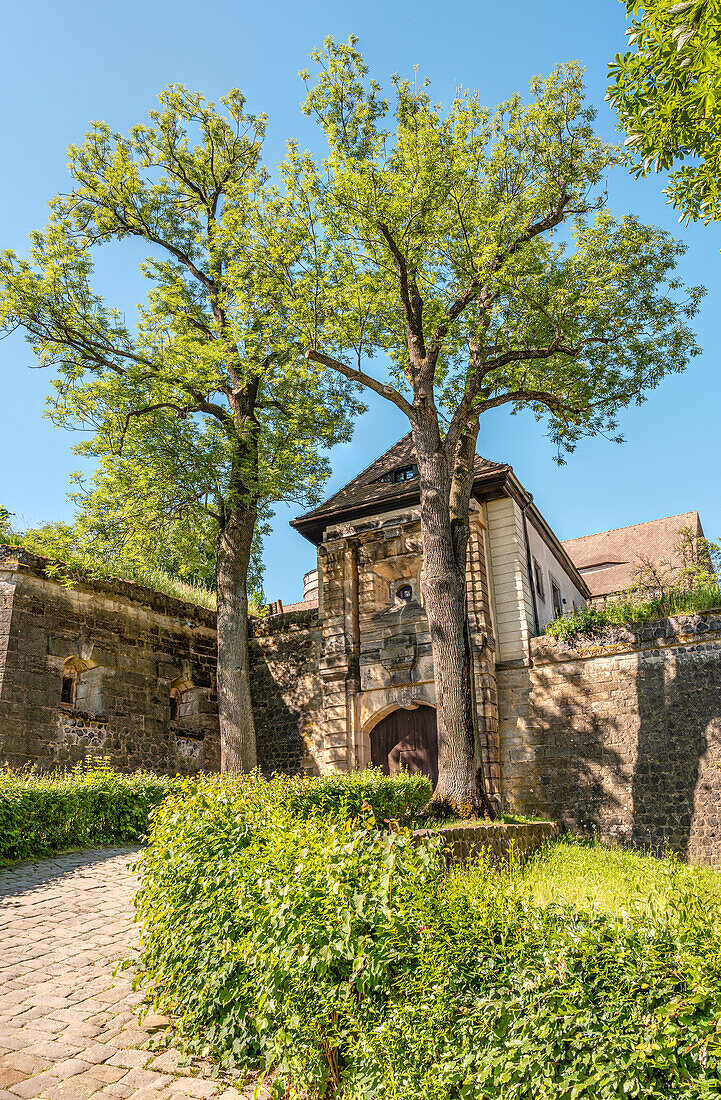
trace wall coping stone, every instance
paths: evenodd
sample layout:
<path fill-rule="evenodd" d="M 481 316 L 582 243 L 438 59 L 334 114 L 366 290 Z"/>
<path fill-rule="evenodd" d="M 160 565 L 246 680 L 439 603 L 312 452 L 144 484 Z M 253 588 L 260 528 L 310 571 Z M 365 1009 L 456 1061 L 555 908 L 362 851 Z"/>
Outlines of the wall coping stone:
<path fill-rule="evenodd" d="M 284 612 L 277 614 L 258 617 L 250 620 L 249 633 L 250 637 L 260 637 L 301 630 L 312 626 L 318 622 L 318 607 L 313 608 Z"/>
<path fill-rule="evenodd" d="M 601 657 L 647 649 L 662 648 L 675 645 L 691 645 L 721 639 L 721 608 L 713 608 L 705 611 L 676 615 L 643 623 L 609 626 L 602 631 L 587 635 L 574 635 L 572 641 L 546 636 L 531 639 L 531 657 L 533 666 Z"/>
<path fill-rule="evenodd" d="M 0 580 L 4 573 L 26 575 L 51 582 L 71 590 L 82 590 L 142 605 L 174 619 L 191 620 L 212 630 L 216 630 L 217 615 L 214 610 L 163 593 L 129 580 L 95 578 L 85 571 L 71 568 L 63 563 L 36 554 L 20 546 L 0 545 Z M 250 619 L 249 636 L 261 636 L 287 632 L 312 625 L 318 618 L 317 607 L 294 612 L 289 612 Z"/>
<path fill-rule="evenodd" d="M 563 828 L 559 822 L 548 820 L 512 823 L 496 822 L 471 822 L 461 825 L 442 826 L 436 829 L 423 829 L 414 831 L 414 839 L 420 840 L 441 836 L 446 847 L 450 863 L 465 862 L 486 853 L 494 863 L 507 862 L 512 844 L 516 856 L 523 859 L 552 839 L 561 835 Z"/>

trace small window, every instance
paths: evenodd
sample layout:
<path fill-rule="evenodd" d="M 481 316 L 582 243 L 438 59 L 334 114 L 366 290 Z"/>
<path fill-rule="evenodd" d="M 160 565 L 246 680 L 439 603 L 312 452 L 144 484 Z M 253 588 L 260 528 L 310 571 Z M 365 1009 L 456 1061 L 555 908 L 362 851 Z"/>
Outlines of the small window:
<path fill-rule="evenodd" d="M 551 589 L 553 610 L 556 618 L 559 618 L 563 616 L 563 603 L 560 588 L 551 577 Z"/>
<path fill-rule="evenodd" d="M 392 483 L 401 483 L 414 479 L 418 474 L 418 468 L 416 464 L 409 464 L 409 465 L 392 470 L 382 476 L 379 480 Z"/>
<path fill-rule="evenodd" d="M 75 704 L 75 695 L 77 678 L 73 670 L 66 670 L 63 675 L 62 679 L 61 694 L 61 705 L 69 708 L 73 708 Z"/>
<path fill-rule="evenodd" d="M 536 592 L 540 599 L 545 602 L 545 594 L 543 582 L 543 573 L 541 567 L 536 559 L 534 557 L 533 562 L 534 575 Z"/>
<path fill-rule="evenodd" d="M 400 601 L 411 601 L 413 594 L 412 586 L 408 584 L 404 584 L 399 587 L 397 591 L 397 596 Z"/>
<path fill-rule="evenodd" d="M 404 482 L 413 479 L 417 474 L 417 467 L 414 465 L 410 465 L 394 471 L 393 473 L 394 477 L 393 478 L 394 482 Z"/>
<path fill-rule="evenodd" d="M 177 734 L 193 736 L 202 736 L 202 726 L 200 708 L 200 692 L 190 681 L 178 679 L 171 686 L 169 701 L 169 714 L 170 724 Z"/>

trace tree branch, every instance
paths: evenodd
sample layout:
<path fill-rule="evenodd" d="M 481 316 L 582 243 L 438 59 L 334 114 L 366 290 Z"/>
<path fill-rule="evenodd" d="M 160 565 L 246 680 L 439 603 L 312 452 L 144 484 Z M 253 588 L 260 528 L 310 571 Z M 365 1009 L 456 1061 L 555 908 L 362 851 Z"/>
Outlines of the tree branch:
<path fill-rule="evenodd" d="M 352 368 L 338 360 L 313 349 L 308 349 L 305 353 L 305 358 L 336 371 L 350 380 L 358 383 L 370 389 L 395 404 L 415 424 L 415 413 L 412 405 L 393 387 L 379 381 L 359 369 Z"/>

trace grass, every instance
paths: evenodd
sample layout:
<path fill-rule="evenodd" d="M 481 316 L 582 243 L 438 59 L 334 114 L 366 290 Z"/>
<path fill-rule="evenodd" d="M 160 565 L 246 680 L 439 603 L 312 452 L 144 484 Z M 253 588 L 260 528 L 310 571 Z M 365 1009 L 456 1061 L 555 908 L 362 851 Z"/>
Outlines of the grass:
<path fill-rule="evenodd" d="M 198 606 L 204 607 L 210 610 L 216 611 L 216 592 L 201 585 L 184 581 L 152 566 L 138 563 L 132 567 L 128 566 L 121 575 L 117 572 L 104 579 L 117 579 L 131 581 L 153 590 Z"/>
<path fill-rule="evenodd" d="M 49 557 L 42 546 L 31 542 L 25 543 L 14 538 L 4 544 L 26 549 L 47 559 L 47 572 L 71 587 L 76 572 L 84 573 L 92 580 L 107 581 L 128 581 L 177 599 L 215 611 L 216 607 L 216 592 L 204 586 L 182 580 L 154 566 L 140 562 L 131 563 L 125 561 L 108 564 L 103 562 L 102 558 L 81 557 L 71 554 L 61 557 L 57 548 L 53 547 L 53 556 Z"/>
<path fill-rule="evenodd" d="M 671 588 L 662 596 L 644 600 L 633 594 L 624 594 L 600 606 L 587 607 L 549 623 L 543 633 L 553 637 L 567 639 L 579 635 L 592 635 L 600 633 L 612 626 L 622 626 L 650 621 L 673 615 L 707 611 L 721 606 L 721 586 L 715 582 L 690 589 Z"/>
<path fill-rule="evenodd" d="M 721 871 L 686 865 L 671 857 L 662 859 L 620 848 L 612 848 L 599 843 L 565 837 L 546 846 L 514 874 L 518 885 L 528 890 L 533 901 L 540 905 L 569 905 L 610 915 L 634 914 L 664 910 L 673 888 L 700 889 L 721 908 Z"/>

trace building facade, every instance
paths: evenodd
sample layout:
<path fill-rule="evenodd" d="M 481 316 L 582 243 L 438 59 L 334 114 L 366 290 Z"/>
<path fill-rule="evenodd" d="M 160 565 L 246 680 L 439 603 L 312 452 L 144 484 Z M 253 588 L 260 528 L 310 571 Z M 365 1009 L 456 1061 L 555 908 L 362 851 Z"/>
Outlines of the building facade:
<path fill-rule="evenodd" d="M 317 548 L 317 571 L 304 579 L 308 599 L 255 621 L 251 628 L 251 669 L 260 764 L 267 770 L 347 771 L 374 763 L 386 768 L 419 768 L 432 776 L 436 767 L 435 694 L 430 638 L 423 603 L 418 479 L 410 437 L 405 437 L 324 504 L 293 523 Z M 7 763 L 62 767 L 91 753 L 107 755 L 119 766 L 169 771 L 215 770 L 220 764 L 215 677 L 215 620 L 212 612 L 123 581 L 60 580 L 43 560 L 10 546 L 0 556 L 0 755 Z M 467 584 L 479 757 L 486 761 L 488 790 L 501 799 L 498 673 L 524 662 L 530 638 L 560 610 L 585 602 L 588 589 L 509 466 L 478 459 L 473 490 Z"/>
<path fill-rule="evenodd" d="M 317 547 L 322 715 L 325 743 L 323 769 L 350 770 L 372 764 L 425 770 L 432 774 L 437 752 L 435 733 L 435 693 L 430 638 L 423 602 L 419 482 L 410 435 L 405 437 L 322 505 L 293 522 L 293 526 Z M 509 466 L 477 458 L 471 504 L 467 578 L 467 594 L 479 758 L 485 762 L 488 790 L 501 800 L 501 771 L 497 678 L 498 668 L 524 662 L 529 640 L 560 610 L 584 605 L 589 592 L 573 564 Z"/>
<path fill-rule="evenodd" d="M 477 459 L 471 504 L 467 588 L 478 755 L 485 765 L 487 790 L 500 806 L 525 815 L 550 814 L 578 832 L 648 848 L 669 847 L 699 862 L 721 860 L 721 610 L 616 631 L 580 649 L 539 635 L 547 621 L 585 603 L 594 593 L 554 534 L 509 466 Z M 305 576 L 305 601 L 283 608 L 278 602 L 250 626 L 251 678 L 259 764 L 265 773 L 350 771 L 373 764 L 390 773 L 403 768 L 436 776 L 438 760 L 432 654 L 424 605 L 418 479 L 411 442 L 407 436 L 336 494 L 292 525 L 317 548 L 317 568 Z M 18 547 L 0 548 L 0 765 L 58 768 L 101 755 L 123 770 L 144 767 L 167 774 L 217 770 L 220 763 L 217 705 L 215 613 L 127 582 L 59 577 L 50 564 Z M 612 562 L 604 540 L 576 560 L 584 567 Z"/>

